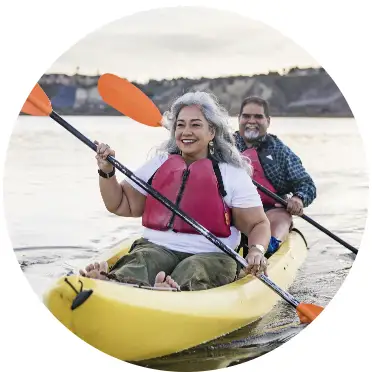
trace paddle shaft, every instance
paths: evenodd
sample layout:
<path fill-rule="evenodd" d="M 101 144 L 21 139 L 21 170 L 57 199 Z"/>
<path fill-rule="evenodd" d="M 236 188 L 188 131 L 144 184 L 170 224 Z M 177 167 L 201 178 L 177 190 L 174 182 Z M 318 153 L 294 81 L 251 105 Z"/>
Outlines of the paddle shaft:
<path fill-rule="evenodd" d="M 226 245 L 213 234 L 196 221 L 185 214 L 173 203 L 155 190 L 154 188 L 139 178 L 132 172 L 113 157 L 110 155 L 106 158 L 111 164 L 129 178 L 135 183 L 146 191 L 152 196 L 176 214 L 183 220 L 194 228 L 198 232 L 205 237 L 224 252 L 244 267 L 248 266 L 247 261 L 236 252 Z M 55 112 L 53 110 L 49 116 L 64 128 L 84 143 L 94 151 L 97 152 L 97 146 L 91 141 L 67 122 Z M 286 301 L 294 307 L 297 308 L 300 303 L 291 295 L 280 288 L 265 275 L 261 274 L 258 278 Z"/>
<path fill-rule="evenodd" d="M 335 240 L 356 254 L 358 253 L 358 249 L 357 249 L 334 234 L 309 217 L 307 215 L 303 214 L 298 217 L 300 217 L 314 226 Z M 260 191 L 264 192 L 264 193 L 283 205 L 283 206 L 287 207 L 288 203 L 288 202 L 281 198 L 280 197 L 269 190 L 252 179 L 253 182 Z"/>

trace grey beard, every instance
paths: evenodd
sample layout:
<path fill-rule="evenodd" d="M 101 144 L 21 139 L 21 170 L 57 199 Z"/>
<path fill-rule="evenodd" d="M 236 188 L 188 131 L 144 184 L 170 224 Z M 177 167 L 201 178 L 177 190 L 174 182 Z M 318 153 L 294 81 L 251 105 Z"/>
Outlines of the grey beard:
<path fill-rule="evenodd" d="M 246 130 L 244 133 L 244 137 L 248 140 L 256 140 L 260 138 L 261 137 L 259 132 L 257 131 Z"/>

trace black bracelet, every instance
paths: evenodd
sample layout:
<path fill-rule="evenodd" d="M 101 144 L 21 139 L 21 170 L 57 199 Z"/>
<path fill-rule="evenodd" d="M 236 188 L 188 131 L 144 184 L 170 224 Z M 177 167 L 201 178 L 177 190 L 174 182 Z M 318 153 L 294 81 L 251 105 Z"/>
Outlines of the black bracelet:
<path fill-rule="evenodd" d="M 98 169 L 98 174 L 102 177 L 107 179 L 110 178 L 115 175 L 115 166 L 112 171 L 109 173 L 105 173 L 100 169 Z"/>

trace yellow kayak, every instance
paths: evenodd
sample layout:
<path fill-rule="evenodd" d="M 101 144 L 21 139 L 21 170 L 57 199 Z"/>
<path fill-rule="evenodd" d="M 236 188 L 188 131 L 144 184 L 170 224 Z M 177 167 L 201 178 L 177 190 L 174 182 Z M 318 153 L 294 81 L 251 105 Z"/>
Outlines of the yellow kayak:
<path fill-rule="evenodd" d="M 124 361 L 138 361 L 167 355 L 193 347 L 234 331 L 259 319 L 269 312 L 278 301 L 280 297 L 258 279 L 250 275 L 222 287 L 202 291 L 188 292 L 178 292 L 143 289 L 111 281 L 94 280 L 78 275 L 71 275 L 60 278 L 44 295 L 44 302 L 48 309 L 70 330 L 83 340 L 105 353 Z M 292 284 L 297 270 L 303 262 L 307 254 L 306 242 L 298 231 L 292 231 L 287 240 L 269 260 L 268 274 L 270 279 L 283 289 L 287 289 Z M 110 267 L 123 255 L 127 252 L 133 240 L 127 240 L 116 247 L 107 255 L 98 259 L 108 261 Z"/>

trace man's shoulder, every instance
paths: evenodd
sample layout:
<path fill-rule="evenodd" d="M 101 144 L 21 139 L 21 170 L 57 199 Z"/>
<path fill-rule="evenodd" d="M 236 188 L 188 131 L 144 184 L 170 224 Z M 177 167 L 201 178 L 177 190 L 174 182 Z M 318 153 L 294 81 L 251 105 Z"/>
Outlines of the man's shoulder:
<path fill-rule="evenodd" d="M 292 153 L 294 152 L 277 136 L 273 134 L 268 134 L 268 148 L 271 148 L 276 151 L 282 151 L 287 154 Z"/>
<path fill-rule="evenodd" d="M 240 135 L 239 131 L 235 131 L 233 134 L 234 140 L 236 141 L 242 139 L 242 137 Z"/>
<path fill-rule="evenodd" d="M 240 152 L 243 152 L 246 148 L 246 146 L 244 140 L 241 136 L 239 132 L 240 131 L 235 131 L 233 134 L 234 139 L 235 143 L 235 145 Z"/>
<path fill-rule="evenodd" d="M 275 144 L 277 146 L 287 147 L 281 139 L 276 135 L 269 133 L 271 134 L 267 134 L 267 142 L 271 144 Z"/>

